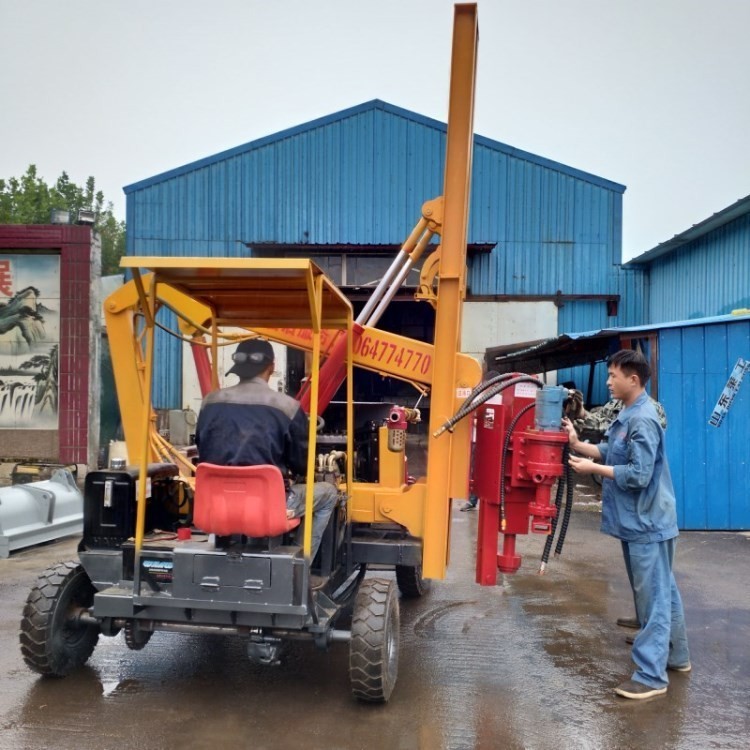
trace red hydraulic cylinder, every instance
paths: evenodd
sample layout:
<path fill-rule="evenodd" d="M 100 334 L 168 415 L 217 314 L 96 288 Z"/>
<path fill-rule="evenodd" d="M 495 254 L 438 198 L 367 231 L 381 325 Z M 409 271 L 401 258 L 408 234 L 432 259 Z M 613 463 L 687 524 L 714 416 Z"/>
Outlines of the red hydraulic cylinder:
<path fill-rule="evenodd" d="M 320 380 L 318 388 L 318 414 L 322 414 L 345 379 L 347 367 L 346 361 L 347 347 L 347 338 L 345 334 L 339 334 L 336 339 L 323 365 L 320 369 Z M 297 395 L 297 400 L 299 400 L 302 408 L 308 414 L 310 410 L 311 389 L 308 383 Z M 355 345 L 365 329 L 355 322 L 353 326 L 353 342 Z"/>
<path fill-rule="evenodd" d="M 212 390 L 212 373 L 208 353 L 208 349 L 206 346 L 191 342 L 191 348 L 196 368 L 201 395 L 204 399 Z"/>

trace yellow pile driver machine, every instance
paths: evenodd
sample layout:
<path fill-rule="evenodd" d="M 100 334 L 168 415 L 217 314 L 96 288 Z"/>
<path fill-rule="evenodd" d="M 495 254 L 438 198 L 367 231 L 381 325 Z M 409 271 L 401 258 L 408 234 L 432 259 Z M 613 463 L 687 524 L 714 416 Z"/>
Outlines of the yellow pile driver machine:
<path fill-rule="evenodd" d="M 452 58 L 444 194 L 424 204 L 421 218 L 356 321 L 349 301 L 311 260 L 189 257 L 125 257 L 122 264 L 133 278 L 105 301 L 106 322 L 130 464 L 89 473 L 86 480 L 84 533 L 77 560 L 47 570 L 29 596 L 22 620 L 21 645 L 26 664 L 43 675 L 65 675 L 89 658 L 99 638 L 123 631 L 128 648 L 143 649 L 154 631 L 225 633 L 246 639 L 249 656 L 268 663 L 276 662 L 287 639 L 307 639 L 323 649 L 337 642 L 349 643 L 351 689 L 359 700 L 387 702 L 397 677 L 399 632 L 398 588 L 404 597 L 421 597 L 430 579 L 443 579 L 448 561 L 451 499 L 468 497 L 472 420 L 455 417 L 472 411 L 482 398 L 480 365 L 460 351 L 461 314 L 465 290 L 467 224 L 473 136 L 473 108 L 478 31 L 476 5 L 456 5 Z M 255 335 L 306 351 L 312 364 L 302 400 L 310 419 L 306 509 L 300 532 L 283 525 L 255 524 L 243 516 L 244 505 L 267 506 L 270 516 L 284 504 L 283 484 L 257 482 L 256 467 L 245 467 L 238 476 L 202 482 L 199 459 L 176 449 L 158 432 L 151 397 L 158 310 L 166 306 L 179 320 L 178 336 L 191 343 L 203 394 L 219 387 L 218 348 Z M 404 380 L 431 396 L 426 474 L 413 480 L 405 470 L 405 430 L 420 414 L 395 403 L 369 450 L 354 444 L 352 372 L 355 366 Z M 435 336 L 432 344 L 378 330 L 377 319 L 421 254 L 430 253 L 423 265 L 418 296 L 436 309 Z M 338 488 L 338 502 L 315 559 L 311 555 L 312 484 L 324 479 Z M 317 433 L 318 416 L 343 381 L 347 387 L 346 429 L 341 444 L 333 447 Z M 498 531 L 505 530 L 497 501 L 482 502 L 489 567 L 477 568 L 480 583 L 495 583 Z M 365 576 L 367 568 L 396 570 L 394 576 Z"/>

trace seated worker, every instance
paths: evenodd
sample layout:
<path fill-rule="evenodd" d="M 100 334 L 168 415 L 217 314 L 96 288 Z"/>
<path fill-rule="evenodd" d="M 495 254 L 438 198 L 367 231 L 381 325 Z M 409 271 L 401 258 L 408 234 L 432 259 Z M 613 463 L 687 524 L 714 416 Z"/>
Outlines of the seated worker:
<path fill-rule="evenodd" d="M 234 364 L 227 374 L 236 374 L 240 379 L 240 383 L 210 393 L 203 399 L 196 430 L 196 442 L 200 461 L 219 465 L 244 466 L 268 464 L 277 466 L 285 478 L 291 473 L 304 476 L 307 470 L 308 438 L 308 418 L 295 399 L 271 389 L 268 384 L 275 365 L 273 348 L 266 339 L 243 340 L 233 355 Z M 314 509 L 312 531 L 312 559 L 314 559 L 336 502 L 337 489 L 329 482 L 315 482 L 314 487 Z M 303 516 L 305 509 L 306 484 L 290 484 L 287 494 L 287 513 L 290 518 Z"/>

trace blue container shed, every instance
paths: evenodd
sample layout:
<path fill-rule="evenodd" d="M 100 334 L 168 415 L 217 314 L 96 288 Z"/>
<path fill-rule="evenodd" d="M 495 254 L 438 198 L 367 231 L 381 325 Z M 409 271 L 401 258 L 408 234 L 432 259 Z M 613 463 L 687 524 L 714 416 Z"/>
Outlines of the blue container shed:
<path fill-rule="evenodd" d="M 709 424 L 709 419 L 738 360 L 750 361 L 750 315 L 729 315 L 666 325 L 658 328 L 658 357 L 659 399 L 665 407 L 668 417 L 667 446 L 678 502 L 678 521 L 681 529 L 714 530 L 750 530 L 750 373 L 746 376 L 723 421 L 716 427 Z"/>

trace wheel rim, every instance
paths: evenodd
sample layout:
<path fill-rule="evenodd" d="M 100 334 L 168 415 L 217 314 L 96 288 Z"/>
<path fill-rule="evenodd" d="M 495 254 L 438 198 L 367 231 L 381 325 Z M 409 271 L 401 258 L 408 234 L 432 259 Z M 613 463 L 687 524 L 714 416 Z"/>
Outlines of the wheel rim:
<path fill-rule="evenodd" d="M 81 642 L 88 634 L 89 626 L 81 623 L 79 618 L 81 613 L 89 609 L 91 595 L 86 586 L 81 583 L 62 596 L 55 613 L 55 617 L 59 624 L 61 637 L 66 644 L 74 646 Z"/>

